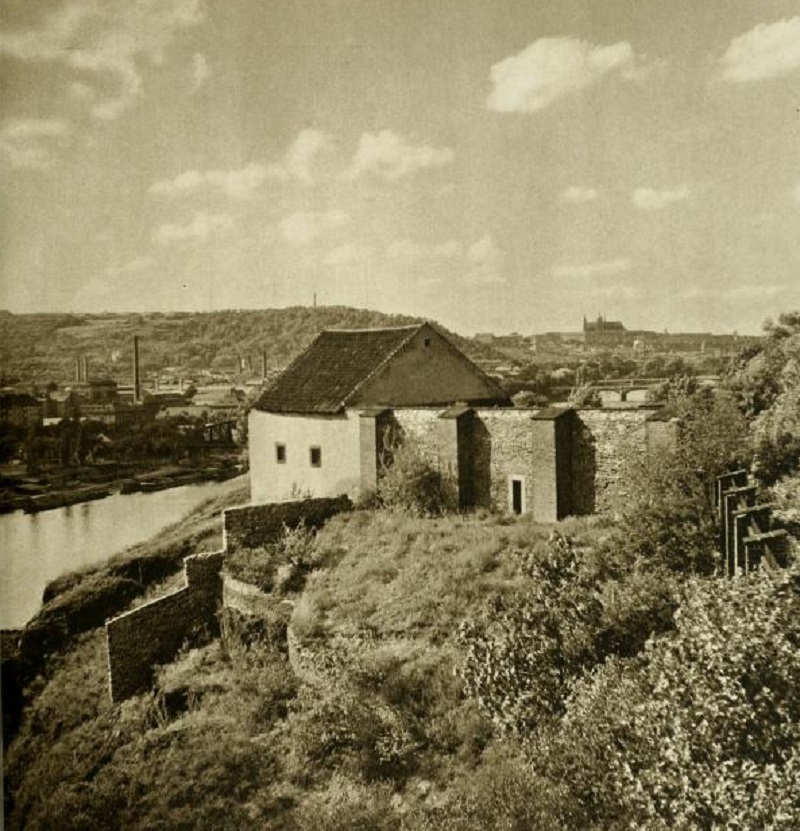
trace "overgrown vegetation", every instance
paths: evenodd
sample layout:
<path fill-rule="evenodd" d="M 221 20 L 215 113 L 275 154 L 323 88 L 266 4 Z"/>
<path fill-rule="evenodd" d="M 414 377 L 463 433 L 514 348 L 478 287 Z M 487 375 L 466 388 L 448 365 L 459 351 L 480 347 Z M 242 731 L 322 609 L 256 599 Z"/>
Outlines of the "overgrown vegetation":
<path fill-rule="evenodd" d="M 256 621 L 226 611 L 220 642 L 188 652 L 160 671 L 154 691 L 113 708 L 107 700 L 102 634 L 96 629 L 74 638 L 30 687 L 21 731 L 5 755 L 9 828 L 168 828 L 383 829 L 394 831 L 529 829 L 536 831 L 723 828 L 793 830 L 800 815 L 800 572 L 796 561 L 781 575 L 756 574 L 731 580 L 715 574 L 715 530 L 705 487 L 716 472 L 730 465 L 764 464 L 763 436 L 796 435 L 796 340 L 800 318 L 788 317 L 771 330 L 762 353 L 743 360 L 717 395 L 673 384 L 672 404 L 682 432 L 680 449 L 642 464 L 627 459 L 628 499 L 615 519 L 570 519 L 550 528 L 522 518 L 446 513 L 397 498 L 398 510 L 362 509 L 333 517 L 313 539 L 302 531 L 286 533 L 252 576 L 295 603 L 289 622 L 279 614 Z M 772 484 L 777 513 L 796 534 L 800 492 L 796 470 Z M 794 469 L 793 451 L 769 437 L 784 471 Z M 293 665 L 287 660 L 286 623 L 293 632 Z M 303 580 L 282 582 L 298 562 Z"/>
<path fill-rule="evenodd" d="M 437 516 L 458 508 L 456 486 L 438 469 L 427 460 L 413 441 L 408 439 L 394 443 L 386 452 L 386 464 L 379 480 L 377 495 L 379 503 L 385 507 L 417 516 Z"/>

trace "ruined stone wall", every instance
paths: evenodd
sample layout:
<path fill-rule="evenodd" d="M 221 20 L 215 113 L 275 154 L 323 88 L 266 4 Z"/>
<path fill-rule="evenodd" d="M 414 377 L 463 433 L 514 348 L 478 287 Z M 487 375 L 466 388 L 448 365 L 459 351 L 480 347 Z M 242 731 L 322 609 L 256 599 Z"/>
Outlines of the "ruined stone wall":
<path fill-rule="evenodd" d="M 173 592 L 107 621 L 106 628 L 111 699 L 121 701 L 148 688 L 152 682 L 155 664 L 169 662 L 186 642 L 195 643 L 218 632 L 216 613 L 222 598 L 222 583 L 220 574 L 223 558 L 222 552 L 193 555 L 184 560 L 185 585 Z"/>
<path fill-rule="evenodd" d="M 588 488 L 594 487 L 594 503 L 593 510 L 599 513 L 614 513 L 628 494 L 628 488 L 623 471 L 626 456 L 630 454 L 645 455 L 647 448 L 647 443 L 645 422 L 654 410 L 644 408 L 610 409 L 586 409 L 578 412 L 582 436 L 573 461 L 573 476 L 580 477 L 583 493 L 578 495 L 579 501 L 589 502 Z M 593 484 L 580 472 L 594 469 Z"/>
<path fill-rule="evenodd" d="M 243 614 L 264 617 L 269 616 L 290 605 L 286 599 L 278 595 L 261 591 L 257 586 L 236 579 L 225 573 L 223 577 L 222 590 L 222 604 L 224 609 L 233 609 Z"/>
<path fill-rule="evenodd" d="M 244 506 L 223 510 L 224 545 L 227 552 L 243 548 L 258 548 L 273 542 L 280 534 L 284 525 L 293 528 L 303 523 L 310 528 L 319 528 L 330 517 L 353 507 L 349 497 L 342 496 L 333 498 L 316 498 L 286 502 Z"/>

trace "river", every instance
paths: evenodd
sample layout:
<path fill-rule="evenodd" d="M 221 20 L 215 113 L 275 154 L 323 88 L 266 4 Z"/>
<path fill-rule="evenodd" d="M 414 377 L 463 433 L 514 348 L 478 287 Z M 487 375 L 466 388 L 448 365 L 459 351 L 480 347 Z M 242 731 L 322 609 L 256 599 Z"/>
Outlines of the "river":
<path fill-rule="evenodd" d="M 0 516 L 0 628 L 20 628 L 40 609 L 43 590 L 48 582 L 63 573 L 105 560 L 112 555 L 154 536 L 161 530 L 177 521 L 203 501 L 220 493 L 223 484 L 211 482 L 148 493 L 114 494 L 104 499 L 28 515 L 20 511 Z"/>

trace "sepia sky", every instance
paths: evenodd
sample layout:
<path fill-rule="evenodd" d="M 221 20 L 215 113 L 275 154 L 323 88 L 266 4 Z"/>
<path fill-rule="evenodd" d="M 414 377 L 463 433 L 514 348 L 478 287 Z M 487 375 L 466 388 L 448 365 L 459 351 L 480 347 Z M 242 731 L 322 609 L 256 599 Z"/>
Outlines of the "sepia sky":
<path fill-rule="evenodd" d="M 344 304 L 432 317 L 464 333 L 579 329 L 583 314 L 622 319 L 628 328 L 756 332 L 766 316 L 800 306 L 800 4 L 767 0 L 530 0 L 2 0 L 0 44 L 0 307 L 16 312 L 194 310 L 311 304 Z"/>

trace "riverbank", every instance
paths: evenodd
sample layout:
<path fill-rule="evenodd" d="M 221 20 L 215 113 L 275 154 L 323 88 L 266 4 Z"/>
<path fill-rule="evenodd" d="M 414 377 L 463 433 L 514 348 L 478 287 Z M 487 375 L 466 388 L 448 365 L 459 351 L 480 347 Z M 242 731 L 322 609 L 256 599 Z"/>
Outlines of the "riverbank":
<path fill-rule="evenodd" d="M 186 485 L 228 480 L 245 472 L 244 465 L 226 456 L 204 467 L 192 467 L 164 466 L 156 468 L 125 464 L 109 464 L 86 466 L 65 471 L 52 471 L 30 476 L 5 472 L 0 483 L 0 513 L 8 513 L 19 509 L 27 513 L 36 513 L 101 499 L 118 492 L 124 494 L 140 492 L 148 493 Z"/>
<path fill-rule="evenodd" d="M 185 557 L 195 553 L 218 550 L 222 545 L 222 510 L 230 506 L 246 503 L 249 499 L 249 483 L 246 477 L 237 477 L 221 484 L 218 493 L 198 505 L 186 515 L 144 542 L 126 548 L 98 563 L 65 573 L 47 583 L 43 591 L 41 608 L 24 627 L 2 630 L 3 725 L 6 742 L 16 731 L 25 687 L 38 676 L 48 677 L 52 667 L 57 665 L 60 653 L 82 633 L 103 625 L 106 618 L 122 611 L 135 599 L 145 594 L 180 570 Z"/>

